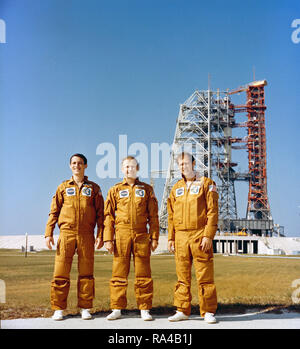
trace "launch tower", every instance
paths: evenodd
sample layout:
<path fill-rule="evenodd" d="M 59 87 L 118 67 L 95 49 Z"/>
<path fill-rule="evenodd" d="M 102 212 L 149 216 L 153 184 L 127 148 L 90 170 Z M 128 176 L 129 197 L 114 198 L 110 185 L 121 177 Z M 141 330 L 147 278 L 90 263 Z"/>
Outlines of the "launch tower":
<path fill-rule="evenodd" d="M 167 230 L 167 201 L 171 188 L 181 176 L 175 160 L 177 154 L 182 151 L 187 151 L 194 155 L 196 162 L 195 170 L 202 176 L 210 177 L 216 182 L 219 194 L 219 230 L 232 232 L 242 230 L 252 234 L 267 235 L 273 231 L 273 224 L 267 192 L 266 146 L 264 86 L 268 83 L 264 80 L 250 83 L 233 91 L 211 91 L 210 89 L 202 91 L 197 90 L 180 106 L 166 179 L 159 215 L 161 230 Z M 247 208 L 245 218 L 238 218 L 235 189 L 235 181 L 249 181 L 249 188 Z M 233 149 L 245 149 L 248 153 L 248 168 L 246 172 L 239 172 L 235 169 L 238 164 L 232 161 L 232 153 Z M 236 105 L 231 102 L 232 95 L 246 91 L 246 102 L 241 105 Z M 233 137 L 233 130 L 239 127 L 246 127 L 247 133 L 245 137 Z M 246 113 L 246 122 L 236 122 L 236 113 Z"/>

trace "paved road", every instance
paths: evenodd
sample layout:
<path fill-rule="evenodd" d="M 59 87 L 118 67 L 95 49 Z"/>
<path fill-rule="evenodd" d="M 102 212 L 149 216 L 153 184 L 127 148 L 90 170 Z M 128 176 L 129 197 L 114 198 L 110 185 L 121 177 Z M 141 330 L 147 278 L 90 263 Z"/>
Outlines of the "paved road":
<path fill-rule="evenodd" d="M 282 313 L 262 312 L 249 312 L 245 314 L 236 314 L 216 315 L 217 324 L 206 324 L 200 316 L 192 315 L 189 320 L 173 323 L 169 322 L 166 316 L 154 316 L 154 320 L 146 322 L 141 320 L 138 315 L 125 315 L 120 319 L 113 321 L 107 321 L 103 315 L 96 315 L 90 320 L 81 320 L 80 316 L 67 316 L 63 321 L 54 321 L 50 318 L 33 318 L 27 319 L 1 320 L 1 328 L 4 329 L 110 329 L 114 330 L 121 329 L 201 329 L 300 329 L 300 312 L 293 312 L 283 311 Z"/>

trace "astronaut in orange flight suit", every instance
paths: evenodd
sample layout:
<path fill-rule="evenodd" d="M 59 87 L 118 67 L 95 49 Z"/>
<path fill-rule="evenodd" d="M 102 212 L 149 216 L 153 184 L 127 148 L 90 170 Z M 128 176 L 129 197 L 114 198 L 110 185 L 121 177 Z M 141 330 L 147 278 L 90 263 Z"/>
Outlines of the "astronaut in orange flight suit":
<path fill-rule="evenodd" d="M 178 280 L 175 288 L 174 299 L 174 304 L 177 308 L 176 314 L 168 318 L 171 321 L 179 321 L 188 319 L 191 311 L 191 268 L 193 262 L 195 270 L 198 286 L 198 293 L 201 315 L 207 323 L 215 323 L 216 321 L 214 314 L 217 308 L 217 301 L 216 288 L 214 283 L 213 252 L 212 241 L 217 230 L 218 218 L 218 195 L 216 186 L 214 181 L 206 177 L 199 177 L 194 171 L 194 159 L 191 154 L 183 152 L 176 158 L 183 178 L 174 185 L 170 193 L 168 200 L 168 245 L 169 251 L 175 252 L 176 269 Z"/>
<path fill-rule="evenodd" d="M 70 165 L 73 175 L 71 179 L 65 181 L 58 186 L 56 193 L 53 197 L 45 234 L 47 248 L 52 249 L 51 244 L 54 245 L 53 232 L 57 222 L 60 229 L 60 233 L 57 244 L 54 272 L 51 284 L 51 307 L 54 311 L 53 320 L 63 320 L 63 311 L 67 306 L 67 301 L 70 285 L 70 273 L 73 257 L 76 251 L 78 255 L 78 278 L 77 285 L 78 307 L 81 308 L 82 319 L 89 319 L 92 317 L 88 310 L 93 306 L 94 290 L 94 248 L 101 248 L 103 244 L 104 202 L 100 186 L 89 180 L 84 174 L 88 162 L 83 154 L 74 154 L 70 159 Z M 97 222 L 97 235 L 95 244 L 94 230 Z"/>
<path fill-rule="evenodd" d="M 150 258 L 151 252 L 157 248 L 159 236 L 158 207 L 158 203 L 151 186 L 143 182 L 139 181 L 136 175 L 139 168 L 136 159 L 130 156 L 122 160 L 122 171 L 124 175 L 123 181 L 114 185 L 109 191 L 105 203 L 104 244 L 110 253 L 114 253 L 113 264 L 112 277 L 110 281 L 110 293 L 112 313 L 107 316 L 107 320 L 115 320 L 121 317 L 121 309 L 126 308 L 127 304 L 126 292 L 128 283 L 127 278 L 129 273 L 131 253 L 133 254 L 134 265 L 135 269 L 135 292 L 138 308 L 140 309 L 142 319 L 146 321 L 153 319 L 149 312 L 152 306 L 153 290 L 153 281 L 151 277 Z M 147 225 L 149 225 L 149 233 L 147 230 Z"/>

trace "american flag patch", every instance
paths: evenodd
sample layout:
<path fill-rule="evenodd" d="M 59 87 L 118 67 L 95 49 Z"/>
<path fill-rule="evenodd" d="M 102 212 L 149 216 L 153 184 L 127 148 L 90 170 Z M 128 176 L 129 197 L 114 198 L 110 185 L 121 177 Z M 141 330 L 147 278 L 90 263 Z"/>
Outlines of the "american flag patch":
<path fill-rule="evenodd" d="M 216 185 L 210 185 L 209 187 L 209 191 L 217 192 L 217 188 Z"/>

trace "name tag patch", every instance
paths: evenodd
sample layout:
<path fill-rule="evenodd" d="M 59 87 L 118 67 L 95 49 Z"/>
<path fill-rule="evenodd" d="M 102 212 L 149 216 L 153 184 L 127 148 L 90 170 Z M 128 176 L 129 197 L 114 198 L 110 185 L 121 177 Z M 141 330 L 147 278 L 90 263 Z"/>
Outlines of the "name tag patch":
<path fill-rule="evenodd" d="M 125 189 L 127 190 L 120 190 L 119 193 L 120 198 L 129 197 L 129 189 Z"/>
<path fill-rule="evenodd" d="M 82 195 L 85 196 L 91 197 L 92 189 L 89 187 L 83 187 L 82 190 Z"/>
<path fill-rule="evenodd" d="M 138 197 L 144 197 L 145 195 L 145 190 L 141 189 L 135 189 L 135 196 Z"/>
<path fill-rule="evenodd" d="M 182 188 L 177 188 L 176 191 L 176 197 L 179 197 L 184 195 L 184 187 L 180 187 Z"/>
<path fill-rule="evenodd" d="M 75 187 L 69 187 L 71 188 L 66 188 L 66 195 L 69 196 L 75 196 L 76 194 L 76 192 Z"/>
<path fill-rule="evenodd" d="M 193 194 L 194 195 L 199 193 L 200 186 L 194 185 L 192 185 L 190 189 L 190 194 Z"/>

